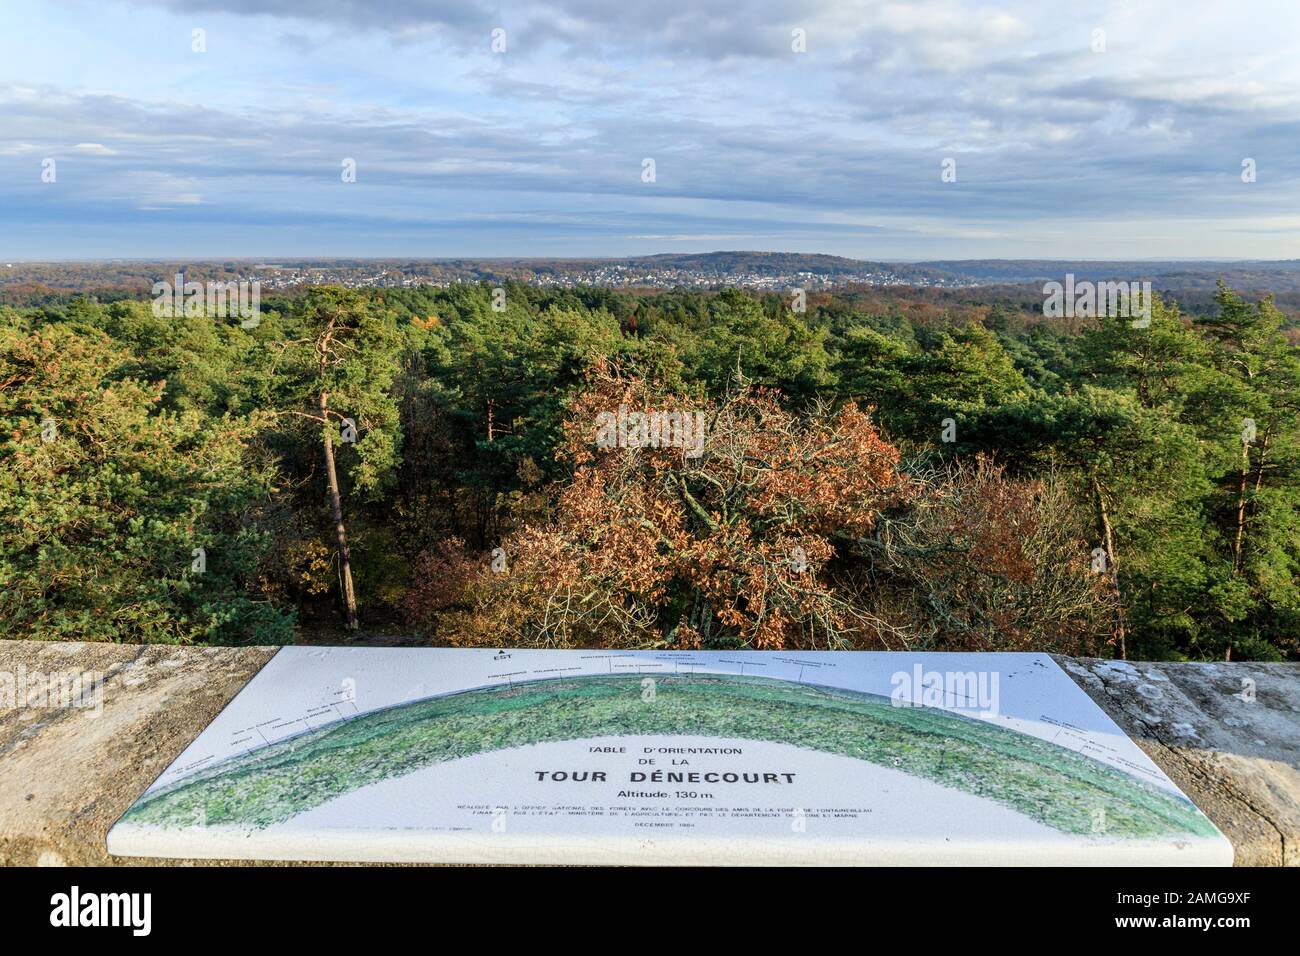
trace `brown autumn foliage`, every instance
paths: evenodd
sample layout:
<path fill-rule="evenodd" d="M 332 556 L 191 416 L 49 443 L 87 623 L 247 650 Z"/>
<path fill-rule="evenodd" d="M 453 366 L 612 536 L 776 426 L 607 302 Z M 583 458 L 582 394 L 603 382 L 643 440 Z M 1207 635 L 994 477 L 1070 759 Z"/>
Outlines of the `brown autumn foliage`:
<path fill-rule="evenodd" d="M 1011 481 L 986 461 L 943 475 L 911 476 L 900 470 L 900 452 L 881 437 L 867 413 L 851 404 L 837 409 L 821 406 L 799 415 L 782 406 L 776 393 L 739 384 L 721 401 L 697 403 L 601 366 L 569 410 L 564 454 L 572 466 L 572 480 L 557 491 L 549 520 L 528 522 L 503 542 L 495 564 L 452 541 L 422 559 L 404 607 L 409 624 L 452 644 L 474 646 L 871 649 L 936 648 L 960 649 L 1083 648 L 1097 628 L 1099 584 L 1087 571 L 1087 547 L 1073 539 L 1065 494 L 1041 484 Z M 707 429 L 698 458 L 664 440 L 637 448 L 637 438 L 599 448 L 600 424 L 620 412 L 701 412 Z"/>
<path fill-rule="evenodd" d="M 1010 479 L 1001 468 L 983 456 L 916 479 L 923 489 L 913 498 L 906 514 L 884 525 L 880 534 L 859 541 L 855 552 L 871 562 L 865 585 L 881 614 L 889 614 L 923 648 L 949 650 L 1049 651 L 1094 656 L 1109 634 L 1108 617 L 1113 612 L 1103 576 L 1092 572 L 1086 520 L 1062 477 L 1050 473 L 1038 480 Z"/>

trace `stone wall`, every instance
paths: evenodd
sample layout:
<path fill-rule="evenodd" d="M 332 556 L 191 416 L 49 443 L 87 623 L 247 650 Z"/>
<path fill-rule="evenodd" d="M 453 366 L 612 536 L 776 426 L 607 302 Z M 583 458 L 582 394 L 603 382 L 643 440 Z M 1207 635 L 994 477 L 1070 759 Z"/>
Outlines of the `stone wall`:
<path fill-rule="evenodd" d="M 156 862 L 111 858 L 105 852 L 105 833 L 120 815 L 272 656 L 275 648 L 206 648 L 0 641 L 0 674 L 94 672 L 104 675 L 101 707 L 7 707 L 0 698 L 0 865 L 121 865 Z M 1152 664 L 1059 658 L 1058 662 L 1218 825 L 1233 843 L 1238 865 L 1300 865 L 1300 664 Z"/>
<path fill-rule="evenodd" d="M 1300 664 L 1226 663 L 1155 664 L 1057 657 L 1057 662 L 1217 825 L 1233 844 L 1237 866 L 1300 865 Z"/>

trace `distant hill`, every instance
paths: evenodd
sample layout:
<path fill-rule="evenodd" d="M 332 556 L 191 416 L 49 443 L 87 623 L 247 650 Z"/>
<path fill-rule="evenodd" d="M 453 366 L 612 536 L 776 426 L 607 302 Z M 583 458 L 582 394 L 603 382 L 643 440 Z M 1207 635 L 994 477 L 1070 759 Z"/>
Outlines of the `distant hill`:
<path fill-rule="evenodd" d="M 783 275 L 802 272 L 828 276 L 849 276 L 872 272 L 940 276 L 947 272 L 940 266 L 889 263 L 822 254 L 727 251 L 698 254 L 661 254 L 629 258 L 624 261 L 631 265 L 656 266 L 720 273 L 747 272 L 762 275 Z"/>
<path fill-rule="evenodd" d="M 1212 287 L 1219 277 L 1233 285 L 1261 283 L 1275 286 L 1281 282 L 1288 290 L 1300 287 L 1300 260 L 1252 260 L 1230 261 L 1202 260 L 1170 261 L 1113 260 L 1105 261 L 1081 260 L 959 260 L 917 263 L 918 267 L 930 268 L 982 284 L 1015 284 L 1059 280 L 1067 273 L 1092 281 L 1149 280 L 1186 288 Z"/>
<path fill-rule="evenodd" d="M 136 261 L 0 263 L 0 303 L 37 303 L 61 300 L 78 293 L 93 293 L 102 298 L 147 296 L 153 283 L 183 270 L 189 280 L 204 281 L 261 280 L 264 290 L 301 288 L 308 285 L 391 286 L 480 281 L 657 289 L 739 287 L 766 292 L 804 283 L 816 288 L 859 286 L 910 286 L 956 290 L 980 288 L 1016 297 L 1041 295 L 1041 284 L 1073 274 L 1080 281 L 1151 281 L 1157 290 L 1184 303 L 1208 303 L 1220 278 L 1246 296 L 1272 294 L 1293 313 L 1300 310 L 1300 260 L 1259 261 L 1019 260 L 939 260 L 913 263 L 864 260 L 816 253 L 728 251 L 609 258 L 460 258 L 220 259 L 193 261 Z"/>
<path fill-rule="evenodd" d="M 851 279 L 868 275 L 886 275 L 933 283 L 950 277 L 945 269 L 926 265 L 861 260 L 827 254 L 741 251 L 719 251 L 706 253 L 669 253 L 628 257 L 598 258 L 515 258 L 471 260 L 433 260 L 443 264 L 467 267 L 486 274 L 503 274 L 527 269 L 542 274 L 557 274 L 605 269 L 668 270 L 720 276 L 748 274 L 756 276 L 779 277 L 804 273 L 831 278 Z"/>

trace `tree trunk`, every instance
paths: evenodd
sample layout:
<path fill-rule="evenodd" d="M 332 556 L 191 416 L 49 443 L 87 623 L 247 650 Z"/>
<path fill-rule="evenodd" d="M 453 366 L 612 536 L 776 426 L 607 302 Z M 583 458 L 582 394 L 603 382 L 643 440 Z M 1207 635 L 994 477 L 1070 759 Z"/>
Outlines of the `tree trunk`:
<path fill-rule="evenodd" d="M 1249 445 L 1243 440 L 1242 449 L 1242 464 L 1239 477 L 1235 536 L 1233 548 L 1233 575 L 1240 575 L 1244 568 L 1244 531 L 1246 524 L 1247 511 L 1245 497 L 1249 467 Z M 1262 477 L 1269 440 L 1269 432 L 1265 431 L 1260 443 L 1254 479 L 1253 489 L 1257 499 L 1262 483 Z M 1232 647 L 1232 640 L 1230 636 L 1225 651 L 1225 661 L 1231 661 Z"/>
<path fill-rule="evenodd" d="M 328 395 L 322 391 L 319 402 L 320 417 L 323 423 L 323 442 L 330 504 L 335 525 L 336 543 L 340 566 L 340 584 L 344 606 L 347 630 L 355 631 L 359 627 L 346 533 L 342 513 L 340 496 L 331 437 L 328 425 Z"/>
<path fill-rule="evenodd" d="M 1118 644 L 1119 657 L 1122 661 L 1127 659 L 1125 617 L 1118 573 L 1118 564 L 1115 551 L 1114 537 L 1108 509 L 1098 479 L 1093 475 L 1092 483 L 1097 509 L 1098 519 L 1107 561 L 1107 573 L 1116 602 L 1116 636 Z"/>
<path fill-rule="evenodd" d="M 1234 540 L 1232 552 L 1232 566 L 1234 575 L 1240 574 L 1242 567 L 1242 556 L 1246 511 L 1246 493 L 1249 469 L 1249 444 L 1243 439 L 1237 492 L 1236 521 Z"/>
<path fill-rule="evenodd" d="M 1269 444 L 1270 434 L 1267 429 L 1261 439 L 1257 459 L 1256 472 L 1254 484 L 1254 492 L 1258 495 L 1262 485 L 1262 476 L 1267 452 Z"/>

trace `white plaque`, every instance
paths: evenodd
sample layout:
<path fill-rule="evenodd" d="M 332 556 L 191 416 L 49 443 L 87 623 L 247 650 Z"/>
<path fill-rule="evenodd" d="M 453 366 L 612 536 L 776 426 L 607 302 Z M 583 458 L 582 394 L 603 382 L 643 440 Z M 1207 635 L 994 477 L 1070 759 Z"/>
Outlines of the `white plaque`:
<path fill-rule="evenodd" d="M 238 859 L 611 864 L 1231 864 L 1231 844 L 1047 655 L 830 652 L 653 652 L 289 647 L 281 650 L 120 819 L 107 836 L 110 853 L 131 856 Z"/>

